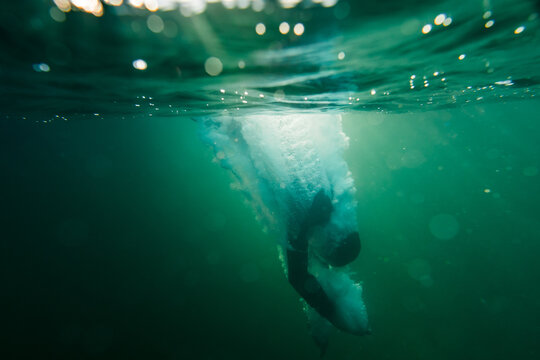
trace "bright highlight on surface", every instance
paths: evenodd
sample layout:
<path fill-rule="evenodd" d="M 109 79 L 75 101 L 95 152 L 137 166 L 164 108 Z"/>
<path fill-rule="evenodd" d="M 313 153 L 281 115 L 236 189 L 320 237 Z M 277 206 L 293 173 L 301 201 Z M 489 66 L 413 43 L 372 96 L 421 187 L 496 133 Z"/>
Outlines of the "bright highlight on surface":
<path fill-rule="evenodd" d="M 462 54 L 460 55 L 459 55 L 458 59 L 461 60 L 465 59 L 466 55 L 467 54 Z"/>
<path fill-rule="evenodd" d="M 485 23 L 485 28 L 491 28 L 494 24 L 494 20 L 490 20 Z"/>
<path fill-rule="evenodd" d="M 338 58 L 339 60 L 343 60 L 345 57 L 345 52 L 342 51 L 338 53 Z"/>
<path fill-rule="evenodd" d="M 266 26 L 262 23 L 258 23 L 255 28 L 255 30 L 258 35 L 261 35 L 265 34 L 266 30 Z"/>
<path fill-rule="evenodd" d="M 154 12 L 158 10 L 159 9 L 159 5 L 157 0 L 144 0 L 144 4 L 147 10 Z"/>
<path fill-rule="evenodd" d="M 314 0 L 312 1 L 316 3 L 319 2 L 324 7 L 332 7 L 337 4 L 338 0 Z"/>
<path fill-rule="evenodd" d="M 452 19 L 451 17 L 447 17 L 443 22 L 443 26 L 445 26 L 445 27 L 450 25 L 452 23 Z"/>
<path fill-rule="evenodd" d="M 129 4 L 134 7 L 140 8 L 141 7 L 144 5 L 144 0 L 129 0 Z"/>
<path fill-rule="evenodd" d="M 152 12 L 163 11 L 169 11 L 179 9 L 181 14 L 186 17 L 201 14 L 205 12 L 208 4 L 215 3 L 221 3 L 225 9 L 231 10 L 236 8 L 241 9 L 246 9 L 251 6 L 252 10 L 256 12 L 260 12 L 265 9 L 266 5 L 269 0 L 124 0 L 53 0 L 57 8 L 63 12 L 68 12 L 74 9 L 90 13 L 98 17 L 102 16 L 104 11 L 104 4 L 117 7 L 125 4 L 135 8 L 148 10 Z M 277 2 L 281 8 L 288 9 L 296 7 L 303 0 L 279 0 Z M 331 7 L 337 4 L 338 0 L 311 0 L 315 3 L 325 7 Z"/>
<path fill-rule="evenodd" d="M 283 8 L 288 9 L 295 7 L 296 5 L 302 1 L 303 0 L 279 0 L 279 2 Z"/>
<path fill-rule="evenodd" d="M 145 70 L 147 69 L 147 65 L 146 61 L 145 61 L 141 59 L 136 59 L 138 60 L 134 60 L 132 64 L 135 69 L 140 70 Z"/>
<path fill-rule="evenodd" d="M 221 61 L 216 57 L 211 57 L 206 60 L 204 65 L 205 69 L 206 72 L 211 76 L 215 76 L 219 75 L 222 71 L 223 69 L 223 65 Z"/>
<path fill-rule="evenodd" d="M 295 35 L 300 36 L 303 34 L 305 29 L 303 24 L 302 23 L 298 23 L 294 26 L 293 30 L 295 34 Z"/>
<path fill-rule="evenodd" d="M 71 9 L 71 4 L 69 0 L 54 0 L 54 2 L 58 9 L 62 11 L 63 12 L 69 12 Z"/>
<path fill-rule="evenodd" d="M 90 13 L 91 13 L 96 16 L 99 17 L 103 15 L 103 7 L 102 3 L 98 0 L 71 0 L 71 5 L 76 8 L 83 11 Z"/>
<path fill-rule="evenodd" d="M 281 34 L 287 34 L 290 30 L 290 25 L 286 22 L 282 22 L 279 26 L 279 30 Z"/>
<path fill-rule="evenodd" d="M 429 33 L 432 29 L 432 25 L 431 24 L 427 24 L 425 25 L 424 25 L 422 29 L 422 33 L 425 34 Z"/>
<path fill-rule="evenodd" d="M 518 34 L 522 33 L 525 29 L 525 27 L 523 26 L 521 26 L 519 27 L 514 30 L 514 34 Z"/>
<path fill-rule="evenodd" d="M 508 79 L 507 80 L 497 81 L 494 83 L 497 85 L 511 86 L 515 84 L 511 81 L 513 80 Z"/>

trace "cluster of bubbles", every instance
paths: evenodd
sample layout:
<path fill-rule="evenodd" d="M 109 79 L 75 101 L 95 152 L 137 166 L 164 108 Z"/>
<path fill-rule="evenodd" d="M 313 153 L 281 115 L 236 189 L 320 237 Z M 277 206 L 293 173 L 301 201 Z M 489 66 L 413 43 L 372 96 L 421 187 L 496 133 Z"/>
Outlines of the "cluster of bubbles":
<path fill-rule="evenodd" d="M 433 23 L 436 26 L 440 26 L 447 27 L 451 25 L 453 21 L 452 17 L 448 16 L 447 14 L 441 13 L 434 18 Z M 483 25 L 487 29 L 492 28 L 495 24 L 495 20 L 491 18 L 493 14 L 491 10 L 484 11 L 482 18 L 487 22 Z M 431 32 L 434 28 L 432 24 L 428 23 L 423 26 L 421 30 L 422 34 L 427 34 Z M 514 29 L 513 34 L 517 35 L 521 34 L 525 29 L 525 26 L 521 25 Z M 460 61 L 464 58 L 464 55 L 460 55 Z M 528 20 L 534 20 L 533 18 Z"/>
<path fill-rule="evenodd" d="M 434 20 L 433 22 L 436 26 L 440 26 L 441 25 L 445 27 L 449 26 L 452 22 L 453 21 L 451 17 L 450 17 L 445 14 L 441 13 L 442 14 L 437 15 Z M 433 28 L 432 24 L 427 24 L 422 27 L 422 34 L 426 34 L 430 33 Z"/>
<path fill-rule="evenodd" d="M 291 25 L 287 22 L 284 21 L 279 24 L 279 32 L 284 35 L 288 34 L 291 28 Z M 295 35 L 300 36 L 304 33 L 305 29 L 305 27 L 302 23 L 298 23 L 293 26 L 293 31 Z M 265 24 L 263 23 L 258 23 L 255 27 L 255 32 L 259 35 L 261 36 L 265 34 L 267 29 Z"/>

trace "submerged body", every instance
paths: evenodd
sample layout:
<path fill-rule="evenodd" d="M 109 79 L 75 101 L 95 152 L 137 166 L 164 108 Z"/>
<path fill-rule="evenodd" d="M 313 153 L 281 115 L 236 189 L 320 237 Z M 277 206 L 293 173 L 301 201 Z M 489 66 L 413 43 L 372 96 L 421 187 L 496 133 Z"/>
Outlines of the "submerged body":
<path fill-rule="evenodd" d="M 344 270 L 334 267 L 344 265 L 355 258 L 359 250 L 354 194 L 355 190 L 353 180 L 342 155 L 349 142 L 342 130 L 340 117 L 336 115 L 324 115 L 248 116 L 241 118 L 225 117 L 201 120 L 201 136 L 213 147 L 222 166 L 231 170 L 239 181 L 241 188 L 254 208 L 260 220 L 272 231 L 277 234 L 278 244 L 282 249 L 284 265 L 289 281 L 308 304 L 307 312 L 312 322 L 314 336 L 329 327 L 328 321 L 341 330 L 360 335 L 369 332 L 367 313 L 362 298 L 362 287 L 354 282 Z"/>

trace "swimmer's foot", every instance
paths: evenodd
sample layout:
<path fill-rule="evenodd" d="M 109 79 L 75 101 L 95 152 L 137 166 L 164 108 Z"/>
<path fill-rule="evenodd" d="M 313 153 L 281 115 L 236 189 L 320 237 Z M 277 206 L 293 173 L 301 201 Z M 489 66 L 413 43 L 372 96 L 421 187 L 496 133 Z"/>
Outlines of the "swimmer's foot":
<path fill-rule="evenodd" d="M 306 220 L 306 225 L 310 226 L 310 227 L 314 226 L 323 225 L 327 223 L 330 219 L 333 208 L 331 200 L 324 192 L 325 191 L 321 189 L 316 195 L 310 208 Z"/>

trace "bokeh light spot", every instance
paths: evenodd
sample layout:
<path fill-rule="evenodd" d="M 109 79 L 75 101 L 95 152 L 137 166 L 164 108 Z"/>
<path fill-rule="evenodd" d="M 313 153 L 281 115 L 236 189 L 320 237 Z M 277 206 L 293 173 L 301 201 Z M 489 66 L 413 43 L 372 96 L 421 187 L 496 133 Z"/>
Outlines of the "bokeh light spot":
<path fill-rule="evenodd" d="M 423 34 L 427 34 L 432 30 L 432 26 L 431 24 L 427 24 L 423 26 L 422 31 Z"/>
<path fill-rule="evenodd" d="M 281 34 L 287 34 L 290 30 L 290 25 L 286 22 L 282 22 L 279 26 L 279 30 Z"/>
<path fill-rule="evenodd" d="M 223 65 L 220 59 L 216 57 L 210 57 L 205 61 L 204 68 L 205 66 L 205 71 L 211 76 L 216 76 L 220 74 L 221 73 L 223 69 Z"/>
<path fill-rule="evenodd" d="M 434 19 L 434 23 L 435 25 L 439 25 L 443 24 L 444 20 L 446 19 L 446 15 L 444 14 L 440 14 Z"/>
<path fill-rule="evenodd" d="M 133 67 L 138 70 L 142 70 L 140 71 L 146 70 L 148 66 L 147 65 L 146 61 L 145 61 L 142 59 L 137 59 L 132 62 Z"/>
<path fill-rule="evenodd" d="M 294 27 L 293 32 L 294 30 L 295 35 L 300 36 L 303 34 L 305 29 L 303 24 L 301 23 L 297 23 Z"/>
<path fill-rule="evenodd" d="M 258 23 L 255 28 L 255 30 L 258 35 L 261 35 L 265 34 L 266 30 L 266 26 L 262 23 Z"/>
<path fill-rule="evenodd" d="M 164 29 L 164 23 L 161 17 L 155 14 L 151 14 L 147 19 L 147 26 L 151 31 L 155 33 L 159 33 L 163 31 Z"/>

